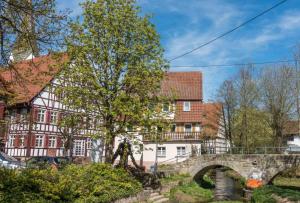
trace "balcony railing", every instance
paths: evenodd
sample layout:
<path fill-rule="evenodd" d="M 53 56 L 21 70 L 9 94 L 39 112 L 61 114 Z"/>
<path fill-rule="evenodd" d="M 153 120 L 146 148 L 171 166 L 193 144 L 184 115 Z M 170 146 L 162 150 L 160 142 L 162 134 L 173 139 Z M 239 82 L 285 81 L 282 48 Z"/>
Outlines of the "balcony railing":
<path fill-rule="evenodd" d="M 203 135 L 200 133 L 202 132 L 169 132 L 165 133 L 161 133 L 156 135 L 155 134 L 147 135 L 144 136 L 144 141 L 153 141 L 157 140 L 158 141 L 171 141 L 188 140 L 203 140 Z"/>

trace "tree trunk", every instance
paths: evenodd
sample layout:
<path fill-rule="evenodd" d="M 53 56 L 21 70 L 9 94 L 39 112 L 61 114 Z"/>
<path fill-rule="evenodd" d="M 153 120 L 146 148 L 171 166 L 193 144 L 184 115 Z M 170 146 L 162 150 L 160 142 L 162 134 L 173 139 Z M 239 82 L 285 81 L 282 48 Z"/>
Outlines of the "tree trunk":
<path fill-rule="evenodd" d="M 113 159 L 114 151 L 113 153 L 114 146 L 114 142 L 115 136 L 111 135 L 113 134 L 111 132 L 109 137 L 108 135 L 105 141 L 105 163 L 108 163 L 113 164 Z"/>

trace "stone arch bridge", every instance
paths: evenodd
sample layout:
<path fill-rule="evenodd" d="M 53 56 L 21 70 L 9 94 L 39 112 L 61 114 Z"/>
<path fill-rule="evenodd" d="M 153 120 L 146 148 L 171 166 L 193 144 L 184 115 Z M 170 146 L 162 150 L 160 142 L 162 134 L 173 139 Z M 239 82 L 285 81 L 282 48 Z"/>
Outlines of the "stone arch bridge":
<path fill-rule="evenodd" d="M 224 166 L 232 169 L 237 172 L 246 179 L 253 178 L 262 180 L 263 184 L 267 184 L 271 182 L 276 176 L 285 170 L 293 167 L 300 166 L 300 154 L 292 154 L 288 155 L 282 154 L 240 154 L 212 154 L 210 155 L 203 155 L 195 157 L 192 157 L 185 161 L 179 163 L 174 166 L 176 171 L 183 173 L 187 173 L 191 175 L 194 179 L 202 179 L 203 175 L 210 169 L 215 168 L 219 166 Z"/>

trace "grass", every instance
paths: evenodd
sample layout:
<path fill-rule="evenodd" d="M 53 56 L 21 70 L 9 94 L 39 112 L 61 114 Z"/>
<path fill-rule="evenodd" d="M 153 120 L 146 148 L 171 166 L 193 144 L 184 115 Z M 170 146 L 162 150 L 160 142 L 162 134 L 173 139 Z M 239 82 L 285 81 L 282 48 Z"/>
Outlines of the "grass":
<path fill-rule="evenodd" d="M 272 194 L 274 194 L 283 198 L 286 198 L 290 200 L 291 201 L 300 201 L 300 191 L 293 190 L 280 187 L 272 185 L 268 185 L 258 189 L 254 190 L 252 198 L 252 202 L 263 203 L 274 203 L 277 201 L 272 197 Z"/>
<path fill-rule="evenodd" d="M 212 200 L 213 198 L 213 193 L 211 190 L 202 188 L 195 182 L 194 181 L 187 184 L 180 185 L 170 190 L 170 200 L 173 202 L 178 202 L 193 203 L 200 202 L 198 203 L 204 202 L 208 202 Z"/>
<path fill-rule="evenodd" d="M 161 179 L 160 180 L 162 184 L 167 184 L 171 182 L 182 181 L 183 181 L 190 178 L 190 175 L 186 174 L 175 174 Z"/>
<path fill-rule="evenodd" d="M 241 201 L 212 201 L 214 202 L 209 202 L 212 203 L 244 203 Z"/>
<path fill-rule="evenodd" d="M 293 178 L 281 177 L 277 177 L 273 180 L 273 184 L 277 186 L 290 187 L 294 187 L 299 189 L 300 191 L 300 178 Z"/>

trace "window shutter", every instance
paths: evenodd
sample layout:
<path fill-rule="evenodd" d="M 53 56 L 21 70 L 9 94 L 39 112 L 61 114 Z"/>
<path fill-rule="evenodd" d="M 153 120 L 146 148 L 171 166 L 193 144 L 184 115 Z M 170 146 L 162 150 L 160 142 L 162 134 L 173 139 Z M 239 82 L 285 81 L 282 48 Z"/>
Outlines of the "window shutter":
<path fill-rule="evenodd" d="M 46 134 L 44 140 L 45 138 L 44 147 L 44 148 L 48 148 L 49 140 L 49 135 Z"/>
<path fill-rule="evenodd" d="M 57 114 L 58 118 L 57 122 L 60 123 L 62 119 L 62 114 L 63 116 L 62 112 L 59 112 L 57 113 L 58 115 Z"/>
<path fill-rule="evenodd" d="M 19 147 L 19 137 L 20 136 L 16 135 L 14 141 L 14 147 Z"/>
<path fill-rule="evenodd" d="M 32 135 L 31 138 L 31 142 L 30 145 L 31 143 L 30 147 L 34 148 L 35 146 L 35 135 Z"/>
<path fill-rule="evenodd" d="M 62 145 L 62 141 L 61 137 L 58 136 L 57 139 L 57 148 L 59 148 L 64 147 Z"/>
<path fill-rule="evenodd" d="M 24 138 L 24 147 L 27 147 L 28 145 L 28 135 L 25 135 Z"/>
<path fill-rule="evenodd" d="M 0 102 L 0 120 L 4 119 L 5 108 L 5 104 L 1 101 Z"/>
<path fill-rule="evenodd" d="M 16 122 L 20 122 L 20 111 L 22 110 L 18 109 L 17 108 L 16 118 Z"/>
<path fill-rule="evenodd" d="M 33 120 L 35 123 L 37 120 L 38 108 L 34 107 L 32 108 Z"/>
<path fill-rule="evenodd" d="M 47 110 L 46 113 L 46 123 L 49 124 L 50 122 L 51 111 L 49 110 Z"/>

